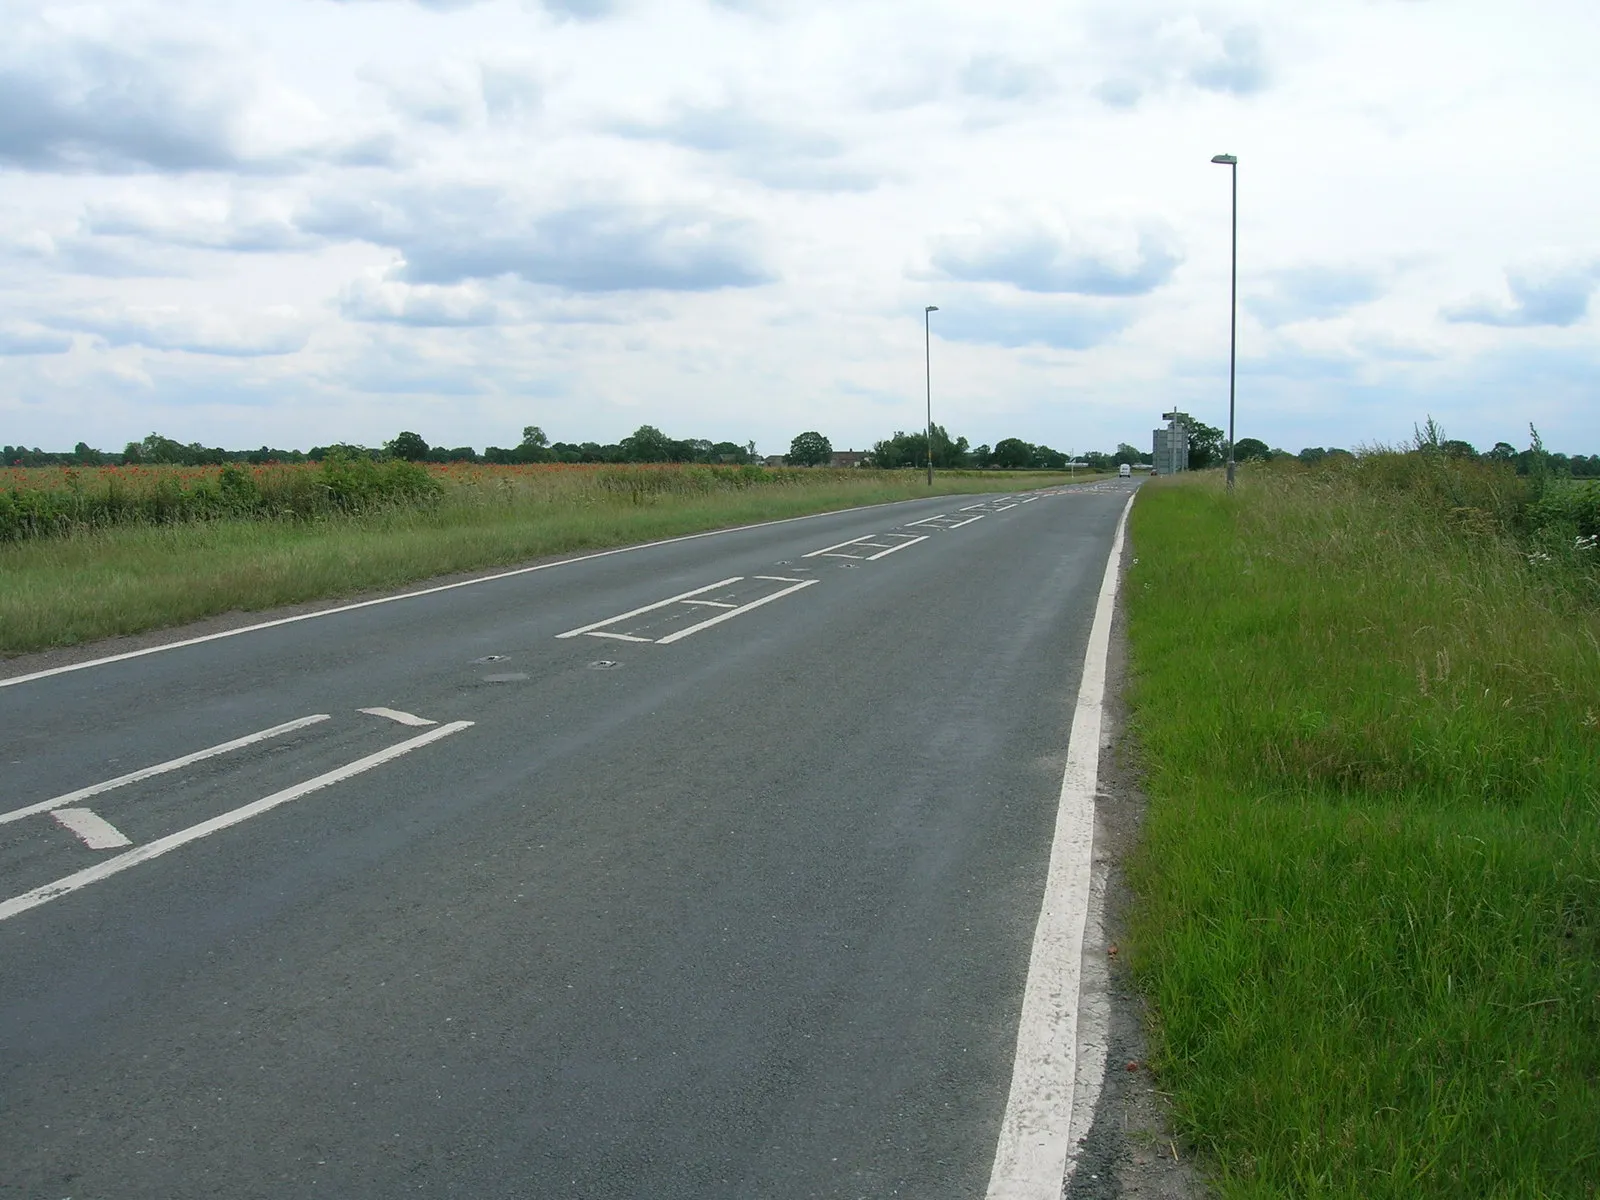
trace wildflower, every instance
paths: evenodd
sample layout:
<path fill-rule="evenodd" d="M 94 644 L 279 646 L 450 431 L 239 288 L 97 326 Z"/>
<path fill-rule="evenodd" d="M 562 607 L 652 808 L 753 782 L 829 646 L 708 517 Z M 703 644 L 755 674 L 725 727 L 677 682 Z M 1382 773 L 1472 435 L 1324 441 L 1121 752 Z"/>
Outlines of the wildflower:
<path fill-rule="evenodd" d="M 1575 538 L 1574 549 L 1578 551 L 1600 549 L 1600 534 L 1595 535 L 1581 536 Z"/>

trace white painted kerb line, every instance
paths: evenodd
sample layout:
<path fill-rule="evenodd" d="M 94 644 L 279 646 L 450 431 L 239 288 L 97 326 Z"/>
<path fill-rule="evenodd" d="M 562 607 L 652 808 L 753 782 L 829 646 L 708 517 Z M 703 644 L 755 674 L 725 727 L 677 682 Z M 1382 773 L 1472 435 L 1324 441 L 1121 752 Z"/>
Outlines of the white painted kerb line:
<path fill-rule="evenodd" d="M 0 903 L 0 922 L 80 889 L 309 794 L 367 771 L 424 746 L 472 726 L 473 721 L 456 721 L 439 727 L 339 768 L 106 860 L 93 866 Z"/>
<path fill-rule="evenodd" d="M 18 809 L 0 815 L 0 824 L 9 823 L 39 813 L 72 805 L 90 797 L 162 774 L 177 770 L 197 762 L 292 732 L 329 719 L 329 714 L 315 714 L 235 739 L 174 759 Z"/>
<path fill-rule="evenodd" d="M 1088 641 L 1064 773 L 1044 895 L 1033 943 L 1020 1021 L 1012 1081 L 986 1196 L 991 1200 L 1060 1200 L 1065 1184 L 1075 1083 L 1081 962 L 1090 886 L 1094 815 L 1108 650 L 1130 499 L 1119 517 Z"/>

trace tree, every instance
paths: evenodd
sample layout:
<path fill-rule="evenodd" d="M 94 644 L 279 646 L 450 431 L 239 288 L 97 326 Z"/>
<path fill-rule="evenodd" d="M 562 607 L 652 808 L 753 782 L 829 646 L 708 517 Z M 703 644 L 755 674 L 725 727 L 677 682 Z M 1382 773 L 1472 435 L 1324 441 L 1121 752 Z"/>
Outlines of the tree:
<path fill-rule="evenodd" d="M 1518 456 L 1516 449 L 1508 443 L 1503 441 L 1498 441 L 1491 449 L 1485 452 L 1484 457 L 1490 461 L 1509 464 L 1514 464 Z"/>
<path fill-rule="evenodd" d="M 1224 437 L 1222 430 L 1205 424 L 1189 416 L 1186 420 L 1189 437 L 1189 470 L 1200 470 L 1224 463 L 1223 449 Z"/>
<path fill-rule="evenodd" d="M 1245 438 L 1238 441 L 1235 446 L 1235 461 L 1269 461 L 1272 457 L 1272 451 L 1263 441 L 1253 438 Z"/>
<path fill-rule="evenodd" d="M 1114 461 L 1119 465 L 1126 463 L 1130 465 L 1142 461 L 1142 452 L 1132 445 L 1125 443 L 1120 443 L 1114 456 Z"/>
<path fill-rule="evenodd" d="M 1036 448 L 1031 444 L 1017 438 L 1006 438 L 996 443 L 992 452 L 992 460 L 997 467 L 1009 469 L 1023 469 L 1032 465 Z"/>
<path fill-rule="evenodd" d="M 830 440 L 817 431 L 807 431 L 798 435 L 792 440 L 790 449 L 784 460 L 789 464 L 801 466 L 818 466 L 827 464 L 833 455 Z"/>
<path fill-rule="evenodd" d="M 670 441 L 662 431 L 650 425 L 642 425 L 620 444 L 620 460 L 630 462 L 665 462 L 670 460 Z"/>
<path fill-rule="evenodd" d="M 428 456 L 429 446 L 421 436 L 411 431 L 403 431 L 392 440 L 386 443 L 384 448 L 391 457 L 414 462 L 423 461 Z"/>

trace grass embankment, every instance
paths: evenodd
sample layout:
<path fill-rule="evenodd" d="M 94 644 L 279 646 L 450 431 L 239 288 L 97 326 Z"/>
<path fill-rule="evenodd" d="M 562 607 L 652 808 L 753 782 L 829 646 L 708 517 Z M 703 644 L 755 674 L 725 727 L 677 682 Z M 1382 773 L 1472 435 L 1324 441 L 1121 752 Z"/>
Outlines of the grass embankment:
<path fill-rule="evenodd" d="M 128 519 L 0 544 L 0 656 L 167 627 L 230 611 L 252 611 L 402 585 L 445 574 L 755 522 L 929 495 L 925 480 L 919 473 L 690 467 L 517 468 L 434 470 L 435 487 L 393 499 L 378 491 L 362 509 L 279 516 L 192 519 L 183 514 L 209 512 L 216 499 L 172 500 L 173 485 L 157 480 L 169 495 L 167 524 Z M 996 492 L 1067 482 L 1066 475 L 940 472 L 933 494 Z M 215 486 L 217 472 L 175 471 L 183 490 Z M 305 490 L 319 468 L 309 467 L 284 485 Z M 119 512 L 139 513 L 129 500 Z"/>
<path fill-rule="evenodd" d="M 1245 472 L 1233 502 L 1212 479 L 1156 484 L 1142 491 L 1131 522 L 1138 562 L 1128 574 L 1134 729 L 1148 769 L 1149 822 L 1133 877 L 1139 899 L 1130 959 L 1157 1013 L 1153 1063 L 1187 1133 L 1214 1159 L 1224 1196 L 1593 1197 L 1600 1182 L 1600 622 L 1590 544 L 1560 526 L 1565 562 L 1530 542 L 1509 476 L 1438 476 L 1448 466 L 1396 454 L 1342 472 Z M 1451 503 L 1464 485 L 1481 503 Z"/>

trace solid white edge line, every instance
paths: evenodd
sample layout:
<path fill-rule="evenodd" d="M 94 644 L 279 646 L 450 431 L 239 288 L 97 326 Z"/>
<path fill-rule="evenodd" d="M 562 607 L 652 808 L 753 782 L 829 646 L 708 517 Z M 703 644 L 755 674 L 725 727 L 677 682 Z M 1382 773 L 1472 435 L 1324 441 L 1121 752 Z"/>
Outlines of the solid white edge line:
<path fill-rule="evenodd" d="M 180 769 L 191 764 L 330 719 L 330 714 L 315 714 L 247 735 L 174 759 L 129 773 L 104 782 L 92 785 L 0 815 L 0 825 L 47 811 L 72 804 L 89 797 L 168 772 Z"/>
<path fill-rule="evenodd" d="M 360 713 L 388 719 L 403 725 L 415 727 L 424 727 L 438 725 L 437 721 L 425 718 L 406 712 L 384 707 L 359 708 Z"/>
<path fill-rule="evenodd" d="M 877 554 L 869 556 L 865 561 L 876 561 L 893 553 L 928 539 L 930 535 L 922 535 L 883 550 Z"/>
<path fill-rule="evenodd" d="M 804 554 L 801 558 L 807 558 L 825 555 L 843 548 L 864 542 L 875 535 L 869 534 L 824 548 Z"/>
<path fill-rule="evenodd" d="M 0 680 L 0 689 L 59 675 L 241 635 L 375 606 L 427 596 L 583 562 L 695 540 L 886 507 L 914 501 L 901 500 L 828 511 L 707 531 L 615 548 L 497 573 L 479 578 L 410 591 L 264 622 L 52 668 Z"/>
<path fill-rule="evenodd" d="M 664 645 L 673 643 L 705 629 L 718 624 L 807 587 L 817 584 L 820 580 L 813 579 L 803 581 L 732 610 L 721 613 L 707 620 L 673 633 L 657 640 L 657 644 Z"/>
<path fill-rule="evenodd" d="M 131 845 L 131 840 L 102 817 L 87 808 L 65 808 L 52 810 L 51 816 L 57 823 L 74 834 L 91 850 L 113 849 Z"/>
<path fill-rule="evenodd" d="M 462 720 L 439 726 L 427 732 L 309 780 L 176 832 L 0 903 L 0 922 L 142 863 L 166 854 L 186 844 L 242 822 L 311 793 L 372 769 L 421 747 L 472 726 L 475 722 Z"/>
<path fill-rule="evenodd" d="M 605 626 L 648 612 L 656 610 L 715 589 L 741 581 L 744 577 L 736 576 L 664 599 L 557 635 L 558 639 L 570 638 L 601 629 Z"/>
<path fill-rule="evenodd" d="M 1090 886 L 1095 803 L 1108 653 L 1127 519 L 1134 500 L 1131 496 L 1118 521 L 1088 640 L 1062 782 L 1045 889 L 1034 936 L 1020 1019 L 1012 1080 L 987 1191 L 987 1200 L 1059 1200 L 1065 1187 L 1076 1073 L 1079 998 L 1083 945 Z"/>

